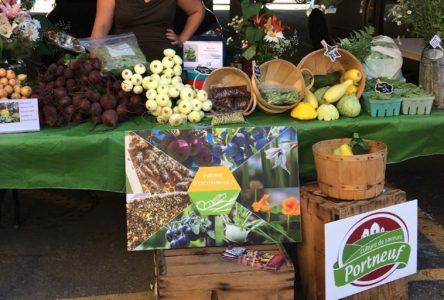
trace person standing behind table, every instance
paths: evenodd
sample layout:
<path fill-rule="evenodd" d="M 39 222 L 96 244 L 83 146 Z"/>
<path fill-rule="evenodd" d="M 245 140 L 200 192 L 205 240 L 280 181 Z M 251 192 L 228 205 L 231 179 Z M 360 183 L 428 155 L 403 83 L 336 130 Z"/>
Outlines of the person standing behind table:
<path fill-rule="evenodd" d="M 114 26 L 114 34 L 121 34 L 131 32 L 135 34 L 140 48 L 148 61 L 163 58 L 163 49 L 182 47 L 183 43 L 191 37 L 199 26 L 203 19 L 205 13 L 203 4 L 201 0 L 97 0 L 97 11 L 94 26 L 91 35 L 92 38 L 98 38 L 106 36 L 110 31 L 113 24 Z M 173 26 L 176 8 L 176 4 L 187 13 L 187 21 L 182 31 L 179 36 L 172 30 Z"/>

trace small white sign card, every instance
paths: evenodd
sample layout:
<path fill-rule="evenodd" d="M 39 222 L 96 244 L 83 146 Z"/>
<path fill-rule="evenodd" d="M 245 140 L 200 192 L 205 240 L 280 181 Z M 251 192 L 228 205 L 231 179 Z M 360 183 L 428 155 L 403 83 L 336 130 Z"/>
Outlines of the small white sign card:
<path fill-rule="evenodd" d="M 38 107 L 38 99 L 15 99 L 13 100 L 0 100 L 0 133 L 28 132 L 37 131 L 41 130 L 40 129 Z"/>
<path fill-rule="evenodd" d="M 183 53 L 184 69 L 193 69 L 198 66 L 204 66 L 213 69 L 223 67 L 224 56 L 223 41 L 188 41 L 184 44 L 183 49 Z"/>
<path fill-rule="evenodd" d="M 325 249 L 326 299 L 330 300 L 343 298 L 410 275 L 417 272 L 417 242 L 418 210 L 417 199 L 403 203 L 329 223 L 325 225 Z"/>

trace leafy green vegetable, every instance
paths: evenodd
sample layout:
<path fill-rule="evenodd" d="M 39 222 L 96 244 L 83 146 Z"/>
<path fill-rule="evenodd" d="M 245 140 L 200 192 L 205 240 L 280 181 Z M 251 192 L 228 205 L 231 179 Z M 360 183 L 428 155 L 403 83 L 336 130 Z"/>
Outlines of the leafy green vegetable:
<path fill-rule="evenodd" d="M 340 48 L 344 49 L 350 52 L 363 63 L 367 57 L 371 54 L 371 42 L 373 37 L 375 33 L 375 28 L 371 26 L 367 26 L 362 30 L 357 31 L 353 31 L 349 38 L 344 38 L 339 40 L 339 44 Z"/>
<path fill-rule="evenodd" d="M 298 94 L 296 90 L 292 88 L 272 87 L 265 87 L 267 88 L 262 88 L 260 89 L 262 97 L 270 104 L 275 105 L 290 105 L 295 103 L 298 99 Z"/>
<path fill-rule="evenodd" d="M 390 94 L 386 94 L 374 91 L 369 91 L 371 92 L 366 92 L 364 96 L 365 97 L 368 99 L 373 100 L 389 100 L 398 98 L 402 97 L 399 94 L 395 93 Z"/>
<path fill-rule="evenodd" d="M 350 145 L 352 149 L 353 154 L 356 155 L 369 154 L 370 152 L 370 148 L 368 144 L 359 136 L 359 133 L 353 133 L 353 137 L 350 143 Z"/>

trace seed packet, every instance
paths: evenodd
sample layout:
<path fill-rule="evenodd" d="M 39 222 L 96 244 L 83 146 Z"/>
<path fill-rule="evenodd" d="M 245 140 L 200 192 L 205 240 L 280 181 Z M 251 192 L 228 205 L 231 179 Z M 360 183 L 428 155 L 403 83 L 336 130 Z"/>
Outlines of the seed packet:
<path fill-rule="evenodd" d="M 245 123 L 245 119 L 241 111 L 236 111 L 234 112 L 220 113 L 216 113 L 212 115 L 211 125 L 216 126 L 214 125 L 232 124 L 241 123 Z"/>

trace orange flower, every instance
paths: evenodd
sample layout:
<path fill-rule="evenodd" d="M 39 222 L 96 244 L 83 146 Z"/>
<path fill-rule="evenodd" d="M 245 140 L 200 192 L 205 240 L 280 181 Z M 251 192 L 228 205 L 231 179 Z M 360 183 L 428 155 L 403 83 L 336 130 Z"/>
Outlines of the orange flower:
<path fill-rule="evenodd" d="M 264 17 L 268 14 L 263 14 L 261 15 L 257 15 L 251 18 L 252 21 L 254 25 L 259 26 L 257 27 L 262 27 L 263 24 L 262 23 L 264 19 Z"/>
<path fill-rule="evenodd" d="M 271 208 L 270 207 L 269 203 L 267 201 L 268 197 L 269 199 L 269 194 L 264 194 L 264 196 L 258 201 L 253 203 L 252 206 L 254 212 L 269 212 Z"/>
<path fill-rule="evenodd" d="M 282 203 L 282 214 L 289 216 L 292 215 L 299 215 L 300 213 L 300 207 L 299 203 L 297 199 L 293 197 L 289 197 L 291 198 L 286 198 Z"/>

